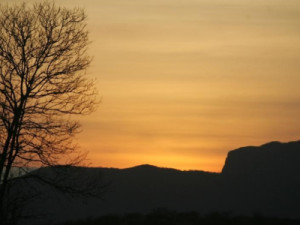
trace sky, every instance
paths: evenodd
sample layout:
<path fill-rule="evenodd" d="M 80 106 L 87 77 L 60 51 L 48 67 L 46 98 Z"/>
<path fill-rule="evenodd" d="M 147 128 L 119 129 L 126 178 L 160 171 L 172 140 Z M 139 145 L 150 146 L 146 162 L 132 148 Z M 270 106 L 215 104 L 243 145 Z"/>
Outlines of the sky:
<path fill-rule="evenodd" d="M 228 151 L 244 146 L 259 145 L 275 140 L 284 142 L 300 139 L 300 14 L 300 0 L 127 0 L 61 0 L 55 2 L 69 7 L 77 6 L 85 8 L 88 17 L 87 22 L 91 42 L 88 53 L 94 58 L 87 75 L 96 79 L 101 103 L 96 112 L 81 119 L 83 132 L 76 138 L 82 150 L 88 150 L 88 163 L 93 166 L 125 168 L 141 164 L 150 164 L 162 167 L 169 167 L 185 170 L 201 170 L 218 172 L 222 170 Z"/>

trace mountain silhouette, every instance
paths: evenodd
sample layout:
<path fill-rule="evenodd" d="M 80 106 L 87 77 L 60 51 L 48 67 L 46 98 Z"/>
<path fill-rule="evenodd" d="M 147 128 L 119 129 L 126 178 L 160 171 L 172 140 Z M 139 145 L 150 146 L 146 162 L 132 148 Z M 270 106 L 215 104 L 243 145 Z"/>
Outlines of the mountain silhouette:
<path fill-rule="evenodd" d="M 260 212 L 264 215 L 291 218 L 299 218 L 300 216 L 300 164 L 300 141 L 287 143 L 273 142 L 265 144 L 259 147 L 245 147 L 229 152 L 224 166 L 221 175 L 224 196 L 223 203 L 223 208 L 236 213 L 247 214 L 254 212 Z"/>
<path fill-rule="evenodd" d="M 96 217 L 110 213 L 146 213 L 157 208 L 165 208 L 181 212 L 195 211 L 204 214 L 214 212 L 225 212 L 235 215 L 252 215 L 256 213 L 266 216 L 272 216 L 286 218 L 300 218 L 300 141 L 285 143 L 273 142 L 257 147 L 250 146 L 237 149 L 229 152 L 225 164 L 221 173 L 214 173 L 199 171 L 183 171 L 167 168 L 161 168 L 149 165 L 142 165 L 126 169 L 104 168 L 72 168 L 68 171 L 70 179 L 64 182 L 74 182 L 74 185 L 81 185 L 87 176 L 98 181 L 99 189 L 104 183 L 107 188 L 102 198 L 77 196 L 66 196 L 54 188 L 32 180 L 30 184 L 40 191 L 41 195 L 33 199 L 24 208 L 23 215 L 33 212 L 42 216 L 24 220 L 21 224 L 53 224 L 71 220 L 76 220 Z M 43 168 L 32 173 L 39 173 L 45 176 L 50 176 L 52 168 Z M 28 192 L 25 186 L 21 191 Z M 75 174 L 78 179 L 73 180 Z"/>
<path fill-rule="evenodd" d="M 243 147 L 229 152 L 224 166 L 222 172 L 223 175 L 227 176 L 254 176 L 258 177 L 267 175 L 270 176 L 276 175 L 276 177 L 279 175 L 297 174 L 300 170 L 300 165 L 299 161 L 300 157 L 300 142 L 298 141 L 296 142 L 283 143 L 277 142 L 271 142 L 263 145 L 259 147 Z"/>

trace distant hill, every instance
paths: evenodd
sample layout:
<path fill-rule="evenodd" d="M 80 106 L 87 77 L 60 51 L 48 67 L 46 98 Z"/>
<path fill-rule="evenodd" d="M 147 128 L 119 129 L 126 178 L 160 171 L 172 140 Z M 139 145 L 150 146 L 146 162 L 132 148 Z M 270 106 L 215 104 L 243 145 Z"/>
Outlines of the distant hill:
<path fill-rule="evenodd" d="M 70 196 L 65 196 L 53 188 L 34 181 L 30 184 L 40 191 L 41 195 L 30 202 L 25 208 L 24 213 L 34 212 L 41 216 L 29 220 L 27 224 L 53 224 L 70 220 L 85 219 L 91 217 L 96 217 L 110 213 L 128 213 L 132 212 L 147 213 L 156 208 L 165 208 L 181 212 L 196 211 L 204 214 L 216 211 L 230 213 L 234 215 L 251 215 L 256 212 L 266 216 L 273 216 L 291 218 L 300 218 L 300 141 L 287 143 L 272 142 L 258 147 L 244 147 L 229 152 L 223 169 L 221 173 L 212 173 L 200 171 L 180 171 L 175 169 L 161 168 L 149 165 L 143 165 L 126 169 L 104 168 L 70 168 L 68 178 L 63 182 L 70 182 L 74 186 L 84 184 L 87 177 L 94 179 L 99 187 L 105 184 L 108 190 L 101 198 Z M 46 176 L 54 176 L 49 167 L 36 171 Z M 25 219 L 21 224 L 26 224 Z M 25 187 L 21 190 L 27 191 Z"/>

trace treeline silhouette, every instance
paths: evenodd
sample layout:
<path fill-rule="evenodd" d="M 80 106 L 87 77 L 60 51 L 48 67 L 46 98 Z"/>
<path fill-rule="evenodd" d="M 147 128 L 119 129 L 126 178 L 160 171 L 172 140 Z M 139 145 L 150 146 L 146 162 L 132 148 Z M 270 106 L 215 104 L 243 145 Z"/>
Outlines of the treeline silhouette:
<path fill-rule="evenodd" d="M 232 216 L 228 213 L 221 213 L 217 212 L 208 214 L 206 215 L 202 215 L 196 212 L 177 212 L 171 211 L 167 209 L 157 209 L 147 214 L 136 213 L 132 213 L 123 215 L 117 214 L 112 214 L 99 217 L 95 219 L 90 219 L 82 221 L 68 222 L 59 225 L 300 225 L 300 220 L 285 219 L 272 217 L 272 218 L 264 217 L 258 213 L 254 213 L 253 216 Z"/>

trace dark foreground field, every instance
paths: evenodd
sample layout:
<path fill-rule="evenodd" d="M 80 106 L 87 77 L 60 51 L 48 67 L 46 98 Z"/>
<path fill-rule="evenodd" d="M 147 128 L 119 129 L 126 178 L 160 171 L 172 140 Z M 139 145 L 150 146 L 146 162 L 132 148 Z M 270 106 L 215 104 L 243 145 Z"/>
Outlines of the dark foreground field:
<path fill-rule="evenodd" d="M 144 214 L 134 213 L 122 215 L 110 215 L 102 216 L 96 219 L 91 219 L 83 221 L 68 222 L 59 225 L 300 225 L 300 220 L 283 219 L 275 218 L 270 218 L 264 217 L 257 213 L 254 213 L 253 217 L 239 216 L 231 216 L 227 213 L 213 213 L 206 215 L 201 215 L 195 212 L 180 213 L 168 211 L 169 210 L 159 209 L 161 210 L 156 210 L 148 214 Z"/>

